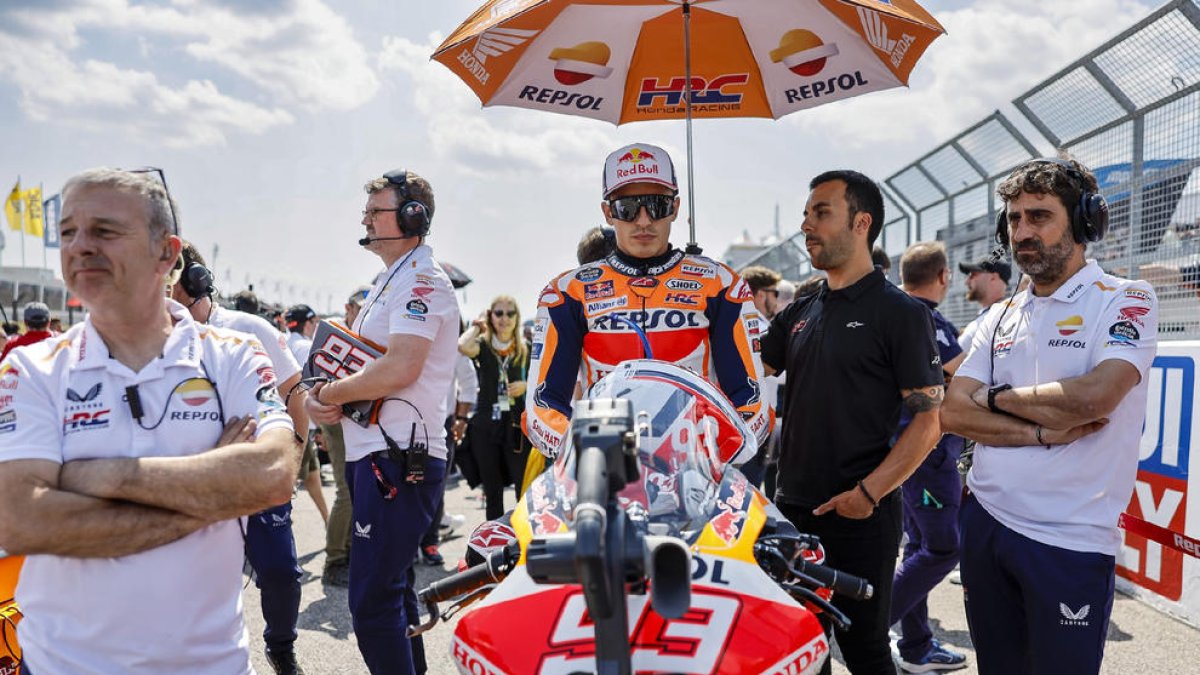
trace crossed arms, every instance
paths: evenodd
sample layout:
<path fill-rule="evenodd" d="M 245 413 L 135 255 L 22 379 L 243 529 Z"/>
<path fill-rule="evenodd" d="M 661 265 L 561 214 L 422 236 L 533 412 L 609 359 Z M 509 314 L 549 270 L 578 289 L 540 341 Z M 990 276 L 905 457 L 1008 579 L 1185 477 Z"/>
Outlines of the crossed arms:
<path fill-rule="evenodd" d="M 254 513 L 289 500 L 298 462 L 290 429 L 270 429 L 252 441 L 255 428 L 253 418 L 232 418 L 213 450 L 192 456 L 78 460 L 63 464 L 41 459 L 16 460 L 0 463 L 0 548 L 12 555 L 49 554 L 71 557 L 120 557 L 162 546 L 216 522 Z"/>

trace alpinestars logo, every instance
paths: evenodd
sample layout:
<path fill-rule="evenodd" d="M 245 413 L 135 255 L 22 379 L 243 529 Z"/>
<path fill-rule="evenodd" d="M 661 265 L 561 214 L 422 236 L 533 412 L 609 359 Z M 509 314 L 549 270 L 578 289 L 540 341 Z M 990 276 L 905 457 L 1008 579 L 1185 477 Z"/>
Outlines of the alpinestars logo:
<path fill-rule="evenodd" d="M 1090 612 L 1090 605 L 1084 605 L 1077 611 L 1073 611 L 1064 603 L 1060 603 L 1059 607 L 1063 618 L 1060 621 L 1060 625 L 1073 626 L 1088 626 L 1089 623 L 1086 619 Z"/>
<path fill-rule="evenodd" d="M 916 40 L 914 36 L 903 32 L 899 40 L 889 38 L 887 25 L 884 21 L 881 14 L 872 10 L 859 7 L 857 11 L 867 40 L 874 48 L 890 56 L 890 61 L 893 67 L 899 67 L 911 45 Z"/>
<path fill-rule="evenodd" d="M 356 521 L 355 520 L 354 525 L 355 530 L 354 535 L 361 538 L 370 539 L 370 532 L 372 528 L 372 524 L 363 525 Z"/>

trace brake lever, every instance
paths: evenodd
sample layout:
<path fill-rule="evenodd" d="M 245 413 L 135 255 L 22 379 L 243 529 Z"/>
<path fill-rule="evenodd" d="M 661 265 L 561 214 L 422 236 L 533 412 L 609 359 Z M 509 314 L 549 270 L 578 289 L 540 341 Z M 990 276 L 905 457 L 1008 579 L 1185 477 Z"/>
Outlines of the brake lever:
<path fill-rule="evenodd" d="M 847 616 L 829 602 L 811 590 L 802 586 L 794 584 L 783 584 L 782 586 L 787 593 L 798 595 L 802 599 L 816 605 L 842 631 L 848 630 L 852 623 Z"/>
<path fill-rule="evenodd" d="M 460 611 L 489 593 L 495 588 L 495 584 L 491 584 L 477 589 L 463 596 L 450 605 L 440 616 L 442 621 L 449 621 L 456 614 Z"/>
<path fill-rule="evenodd" d="M 438 623 L 441 618 L 436 601 L 425 600 L 425 604 L 429 619 L 424 623 L 414 626 L 409 626 L 406 631 L 406 637 L 412 638 L 423 634 L 431 629 Z"/>

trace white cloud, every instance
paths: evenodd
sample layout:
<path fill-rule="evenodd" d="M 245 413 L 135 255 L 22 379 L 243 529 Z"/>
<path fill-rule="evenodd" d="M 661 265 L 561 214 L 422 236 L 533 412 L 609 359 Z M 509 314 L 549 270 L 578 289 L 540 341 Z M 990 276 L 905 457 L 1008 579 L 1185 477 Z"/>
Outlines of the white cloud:
<path fill-rule="evenodd" d="M 468 86 L 442 65 L 429 59 L 441 39 L 439 35 L 431 35 L 425 45 L 397 37 L 386 37 L 378 60 L 381 70 L 402 73 L 410 79 L 413 103 L 424 120 L 434 152 L 449 158 L 467 172 L 486 176 L 495 172 L 574 173 L 584 166 L 594 174 L 596 157 L 603 157 L 611 148 L 612 127 L 607 124 L 532 111 L 496 108 L 480 115 L 480 103 Z"/>
<path fill-rule="evenodd" d="M 172 6 L 133 6 L 126 0 L 87 0 L 35 8 L 0 9 L 0 80 L 8 79 L 19 88 L 22 109 L 34 119 L 96 130 L 115 129 L 127 136 L 165 138 L 170 146 L 224 144 L 229 133 L 259 133 L 295 121 L 288 106 L 349 111 L 374 97 L 380 85 L 348 23 L 319 0 L 291 0 L 236 9 L 211 2 L 179 0 Z M 221 68 L 205 76 L 167 82 L 155 71 L 156 59 L 172 59 L 181 52 L 201 66 L 211 64 Z M 259 95 L 252 101 L 232 96 L 214 81 L 223 69 L 248 81 Z M 112 62 L 89 57 L 89 41 L 110 41 L 118 58 L 145 63 L 141 70 Z"/>
<path fill-rule="evenodd" d="M 995 109 L 999 100 L 1010 100 L 1146 15 L 1146 7 L 1132 0 L 1013 0 L 1005 3 L 983 2 L 957 10 L 938 12 L 937 17 L 948 33 L 935 41 L 915 68 L 909 89 L 890 90 L 813 109 L 786 118 L 787 122 L 856 150 L 885 142 L 894 142 L 897 129 L 920 130 L 942 140 L 986 116 Z"/>

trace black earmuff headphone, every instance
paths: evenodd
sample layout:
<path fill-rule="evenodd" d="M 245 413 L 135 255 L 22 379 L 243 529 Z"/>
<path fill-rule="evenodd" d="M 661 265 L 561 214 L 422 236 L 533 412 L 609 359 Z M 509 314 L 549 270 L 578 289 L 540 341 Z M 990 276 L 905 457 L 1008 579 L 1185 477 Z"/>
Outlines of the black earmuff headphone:
<path fill-rule="evenodd" d="M 400 202 L 397 213 L 397 221 L 401 234 L 407 237 L 423 237 L 429 234 L 432 216 L 432 210 L 424 203 L 411 197 L 408 190 L 407 171 L 403 169 L 397 169 L 384 174 L 383 178 L 396 190 L 400 198 Z"/>
<path fill-rule="evenodd" d="M 215 291 L 213 274 L 208 268 L 195 261 L 186 264 L 181 274 L 179 282 L 184 292 L 190 297 L 197 300 L 213 295 Z"/>
<path fill-rule="evenodd" d="M 1070 211 L 1072 237 L 1076 243 L 1098 242 L 1103 239 L 1107 232 L 1109 221 L 1108 206 L 1106 200 L 1100 195 L 1087 190 L 1084 176 L 1070 161 L 1054 158 L 1041 158 L 1028 161 L 1013 170 L 1013 174 L 1033 164 L 1054 164 L 1063 168 L 1070 178 L 1078 182 L 1081 197 Z M 1010 248 L 1007 217 L 1007 208 L 998 213 L 994 240 L 1005 249 Z"/>

